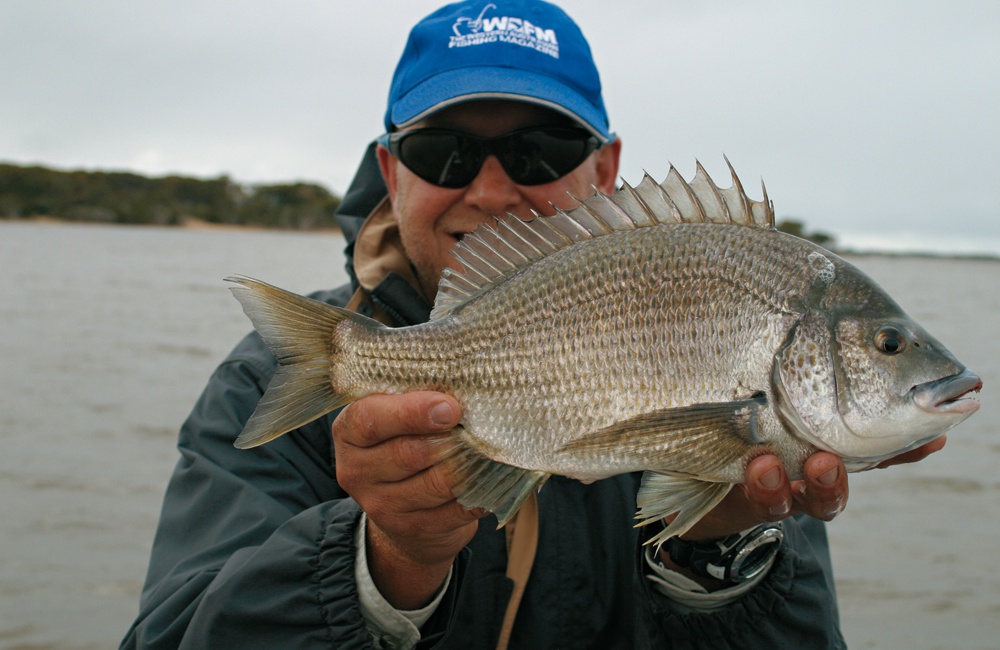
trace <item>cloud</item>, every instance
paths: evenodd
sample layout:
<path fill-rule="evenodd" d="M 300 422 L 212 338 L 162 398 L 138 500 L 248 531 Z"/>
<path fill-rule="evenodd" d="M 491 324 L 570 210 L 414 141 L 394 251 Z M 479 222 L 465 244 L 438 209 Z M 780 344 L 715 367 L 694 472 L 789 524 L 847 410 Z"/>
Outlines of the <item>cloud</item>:
<path fill-rule="evenodd" d="M 638 180 L 644 170 L 662 178 L 671 162 L 689 174 L 697 157 L 720 180 L 728 176 L 721 154 L 728 154 L 749 189 L 763 176 L 780 215 L 802 217 L 812 228 L 840 234 L 851 232 L 893 233 L 905 228 L 918 232 L 1000 236 L 1000 186 L 995 182 L 1000 153 L 1000 6 L 995 3 L 879 2 L 629 2 L 610 8 L 597 0 L 565 3 L 587 34 L 601 70 L 612 124 L 624 140 L 622 176 Z M 438 4 L 376 0 L 350 5 L 320 0 L 143 3 L 115 0 L 70 3 L 36 0 L 30 3 L 0 3 L 0 124 L 0 159 L 65 167 L 132 168 L 147 173 L 227 174 L 244 183 L 312 179 L 343 193 L 367 142 L 379 134 L 389 80 L 411 24 Z"/>

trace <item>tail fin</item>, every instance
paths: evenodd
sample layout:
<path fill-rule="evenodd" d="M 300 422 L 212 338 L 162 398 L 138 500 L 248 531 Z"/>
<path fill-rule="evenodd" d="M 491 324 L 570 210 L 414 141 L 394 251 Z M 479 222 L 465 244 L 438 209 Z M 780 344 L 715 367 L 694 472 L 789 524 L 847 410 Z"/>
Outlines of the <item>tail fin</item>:
<path fill-rule="evenodd" d="M 348 319 L 371 327 L 375 322 L 352 312 L 294 294 L 253 279 L 241 276 L 225 278 L 239 285 L 230 289 L 278 361 L 278 368 L 254 412 L 235 443 L 236 448 L 244 449 L 261 445 L 353 401 L 359 395 L 341 395 L 334 392 L 330 372 L 340 351 L 335 331 L 341 322 Z"/>

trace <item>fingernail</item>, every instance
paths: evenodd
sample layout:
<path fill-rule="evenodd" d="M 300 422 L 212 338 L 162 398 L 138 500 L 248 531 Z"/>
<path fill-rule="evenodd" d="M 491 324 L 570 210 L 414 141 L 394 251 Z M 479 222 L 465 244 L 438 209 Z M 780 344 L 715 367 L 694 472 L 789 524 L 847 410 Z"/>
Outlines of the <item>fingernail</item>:
<path fill-rule="evenodd" d="M 780 468 L 776 467 L 763 474 L 759 479 L 759 484 L 766 489 L 775 489 L 780 485 L 781 473 Z"/>
<path fill-rule="evenodd" d="M 836 499 L 824 502 L 824 514 L 827 520 L 832 520 L 844 510 L 844 497 L 839 497 Z"/>
<path fill-rule="evenodd" d="M 769 514 L 776 517 L 782 517 L 788 513 L 790 509 L 789 501 L 785 500 L 771 507 L 769 511 Z"/>
<path fill-rule="evenodd" d="M 454 410 L 452 406 L 449 402 L 443 401 L 437 404 L 430 409 L 429 414 L 432 423 L 440 427 L 451 427 L 454 422 Z"/>
<path fill-rule="evenodd" d="M 839 467 L 835 467 L 821 475 L 817 479 L 818 483 L 825 486 L 833 485 L 839 477 Z"/>

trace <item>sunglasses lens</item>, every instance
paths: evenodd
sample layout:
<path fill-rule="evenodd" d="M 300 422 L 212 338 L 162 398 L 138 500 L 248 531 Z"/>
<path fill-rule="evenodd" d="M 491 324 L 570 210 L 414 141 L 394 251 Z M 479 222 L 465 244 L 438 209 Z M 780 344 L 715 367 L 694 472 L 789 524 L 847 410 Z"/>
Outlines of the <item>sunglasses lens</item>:
<path fill-rule="evenodd" d="M 596 139 L 583 130 L 569 127 L 542 127 L 515 132 L 495 138 L 484 138 L 441 129 L 425 129 L 408 132 L 396 141 L 393 153 L 413 172 L 427 182 L 446 188 L 461 188 L 470 184 L 479 172 L 487 152 L 497 155 L 505 171 L 515 183 L 523 185 L 538 185 L 554 181 L 573 171 L 597 146 Z"/>
<path fill-rule="evenodd" d="M 425 181 L 445 188 L 459 188 L 468 185 L 478 172 L 482 162 L 481 148 L 472 140 L 459 133 L 426 130 L 413 132 L 399 141 L 397 154 L 404 165 Z"/>
<path fill-rule="evenodd" d="M 502 164 L 509 175 L 516 183 L 524 185 L 538 185 L 555 181 L 573 171 L 596 147 L 594 140 L 586 132 L 576 129 L 555 127 L 510 134 L 505 148 L 500 153 Z"/>

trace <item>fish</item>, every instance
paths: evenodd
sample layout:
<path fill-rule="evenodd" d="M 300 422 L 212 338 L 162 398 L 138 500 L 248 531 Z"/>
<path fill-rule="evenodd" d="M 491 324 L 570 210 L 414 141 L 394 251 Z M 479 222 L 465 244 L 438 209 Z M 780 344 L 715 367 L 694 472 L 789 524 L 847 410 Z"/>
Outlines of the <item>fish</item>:
<path fill-rule="evenodd" d="M 624 183 L 612 194 L 597 192 L 571 209 L 526 220 L 507 214 L 465 236 L 452 250 L 457 263 L 443 273 L 429 322 L 393 329 L 357 313 L 306 298 L 244 276 L 230 276 L 231 290 L 278 361 L 277 371 L 234 446 L 253 448 L 366 395 L 431 389 L 453 395 L 463 407 L 463 419 L 442 444 L 440 463 L 448 470 L 459 504 L 494 512 L 501 527 L 552 474 L 590 482 L 625 473 L 643 472 L 636 500 L 638 526 L 674 517 L 648 544 L 685 533 L 743 479 L 749 461 L 766 453 L 781 458 L 790 479 L 801 478 L 804 461 L 819 449 L 839 455 L 849 471 L 860 471 L 935 439 L 977 411 L 982 382 L 861 270 L 821 246 L 775 229 L 774 209 L 762 182 L 763 200 L 750 199 L 727 158 L 732 186 L 719 188 L 699 162 L 689 182 L 673 166 L 661 184 L 647 174 L 636 187 Z"/>

